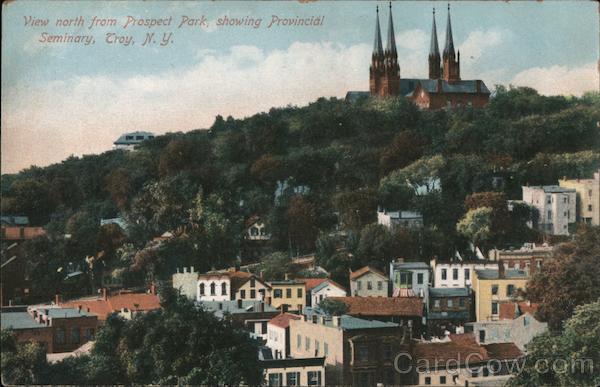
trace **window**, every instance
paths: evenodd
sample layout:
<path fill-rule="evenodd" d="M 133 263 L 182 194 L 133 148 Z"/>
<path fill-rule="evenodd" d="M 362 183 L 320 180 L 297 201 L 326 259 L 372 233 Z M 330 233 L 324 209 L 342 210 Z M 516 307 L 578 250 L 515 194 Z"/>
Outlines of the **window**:
<path fill-rule="evenodd" d="M 292 290 L 291 288 L 287 288 L 286 291 L 286 298 L 291 298 L 292 296 Z"/>
<path fill-rule="evenodd" d="M 498 302 L 492 302 L 491 308 L 492 310 L 492 315 L 497 315 L 498 313 Z"/>
<path fill-rule="evenodd" d="M 268 380 L 268 384 L 269 386 L 278 387 L 282 385 L 282 374 L 280 373 L 271 373 L 273 374 L 269 374 Z"/>
<path fill-rule="evenodd" d="M 378 281 L 377 284 L 377 290 L 381 291 L 383 289 L 383 285 L 382 281 Z"/>
<path fill-rule="evenodd" d="M 492 295 L 498 295 L 498 286 L 497 284 L 493 284 L 491 289 Z"/>
<path fill-rule="evenodd" d="M 367 290 L 372 290 L 372 283 L 371 281 L 367 281 Z"/>
<path fill-rule="evenodd" d="M 318 340 L 315 340 L 315 357 L 319 356 L 320 344 Z"/>
<path fill-rule="evenodd" d="M 567 197 L 563 197 L 563 203 L 567 203 Z"/>
<path fill-rule="evenodd" d="M 452 308 L 453 306 L 453 301 L 452 299 L 448 299 L 447 302 L 447 306 L 448 308 Z"/>
<path fill-rule="evenodd" d="M 368 346 L 366 345 L 359 345 L 357 349 L 357 360 L 363 362 L 368 361 L 369 354 L 368 351 Z"/>
<path fill-rule="evenodd" d="M 302 288 L 298 288 L 297 291 L 297 296 L 298 298 L 302 298 L 303 296 L 303 292 Z"/>
<path fill-rule="evenodd" d="M 71 331 L 70 342 L 73 344 L 79 344 L 80 342 L 80 331 L 78 327 L 75 327 L 71 329 Z"/>
<path fill-rule="evenodd" d="M 442 280 L 446 280 L 447 278 L 447 269 L 442 269 L 441 274 L 441 276 Z"/>
<path fill-rule="evenodd" d="M 431 385 L 431 377 L 425 377 L 424 384 L 427 385 Z"/>
<path fill-rule="evenodd" d="M 137 137 L 136 135 L 136 140 L 143 140 L 144 138 L 144 136 L 142 136 L 138 135 Z"/>
<path fill-rule="evenodd" d="M 63 327 L 57 327 L 55 334 L 55 342 L 58 344 L 65 344 L 65 334 L 66 336 L 65 328 Z"/>
<path fill-rule="evenodd" d="M 200 289 L 199 292 L 200 290 L 200 295 L 205 295 L 205 284 L 203 283 L 201 283 L 199 289 Z"/>
<path fill-rule="evenodd" d="M 588 196 L 591 197 L 593 196 L 593 192 L 590 188 L 590 190 L 588 190 Z"/>
<path fill-rule="evenodd" d="M 282 298 L 282 289 L 274 289 L 273 297 L 276 298 Z"/>
<path fill-rule="evenodd" d="M 221 286 L 221 295 L 227 295 L 227 285 L 226 283 L 222 283 Z"/>
<path fill-rule="evenodd" d="M 552 211 L 550 210 L 548 210 L 547 217 L 549 219 L 553 218 L 552 217 Z"/>
<path fill-rule="evenodd" d="M 461 307 L 465 307 L 465 300 L 464 298 L 460 298 L 459 301 L 459 306 Z"/>
<path fill-rule="evenodd" d="M 305 350 L 308 351 L 310 350 L 310 338 L 306 336 L 305 339 Z"/>
<path fill-rule="evenodd" d="M 469 280 L 470 278 L 470 269 L 466 268 L 464 270 L 464 276 L 465 280 Z"/>
<path fill-rule="evenodd" d="M 214 282 L 210 284 L 210 293 L 211 295 L 215 295 L 216 293 L 216 286 Z"/>
<path fill-rule="evenodd" d="M 84 339 L 87 341 L 93 340 L 94 338 L 94 329 L 92 328 L 85 328 L 84 331 Z"/>
<path fill-rule="evenodd" d="M 261 321 L 261 332 L 262 334 L 266 334 L 268 329 L 268 324 L 267 324 L 268 322 L 267 321 L 263 321 L 262 323 Z"/>
<path fill-rule="evenodd" d="M 551 197 L 552 196 L 548 195 L 546 197 L 547 204 L 551 204 L 552 202 Z"/>
<path fill-rule="evenodd" d="M 441 385 L 446 384 L 446 376 L 440 376 L 439 381 L 439 382 Z"/>
<path fill-rule="evenodd" d="M 250 292 L 250 297 L 251 299 L 255 299 L 256 297 L 256 291 L 255 289 L 251 289 Z"/>
<path fill-rule="evenodd" d="M 250 287 L 253 288 L 255 287 L 255 284 L 256 282 L 254 278 L 251 278 L 250 281 Z"/>
<path fill-rule="evenodd" d="M 417 276 L 417 283 L 419 284 L 423 284 L 424 282 L 424 274 L 422 273 L 418 273 Z"/>
<path fill-rule="evenodd" d="M 252 236 L 257 236 L 259 233 L 258 228 L 254 227 L 253 226 L 250 230 L 251 237 Z"/>
<path fill-rule="evenodd" d="M 241 299 L 245 299 L 246 297 L 246 292 L 243 288 L 241 291 L 240 289 L 240 297 Z"/>
<path fill-rule="evenodd" d="M 479 342 L 481 343 L 485 343 L 486 331 L 484 330 L 479 330 Z"/>
<path fill-rule="evenodd" d="M 360 290 L 362 289 L 362 283 L 361 281 L 357 281 L 357 289 Z"/>
<path fill-rule="evenodd" d="M 435 300 L 434 301 L 434 307 L 436 308 L 440 308 L 440 301 L 441 300 L 437 299 Z"/>
<path fill-rule="evenodd" d="M 458 280 L 458 269 L 454 268 L 452 272 L 453 280 Z"/>
<path fill-rule="evenodd" d="M 308 379 L 308 385 L 311 386 L 320 386 L 321 384 L 321 371 L 310 371 L 307 373 Z"/>
<path fill-rule="evenodd" d="M 511 284 L 510 284 L 508 285 L 507 286 L 507 291 L 506 293 L 508 297 L 512 296 L 515 290 L 515 286 Z"/>
<path fill-rule="evenodd" d="M 301 335 L 298 334 L 297 337 L 297 349 L 300 349 L 301 348 L 301 344 L 302 340 L 301 339 Z"/>
<path fill-rule="evenodd" d="M 588 211 L 590 211 L 591 213 L 592 209 L 592 205 L 588 205 Z"/>
<path fill-rule="evenodd" d="M 328 355 L 328 343 L 325 342 L 323 345 L 323 355 L 326 356 Z"/>
<path fill-rule="evenodd" d="M 300 382 L 300 373 L 298 372 L 287 372 L 286 375 L 286 385 L 289 386 L 298 386 Z"/>
<path fill-rule="evenodd" d="M 126 140 L 133 140 L 134 138 L 134 136 L 127 135 L 126 138 Z"/>
<path fill-rule="evenodd" d="M 383 349 L 383 357 L 384 361 L 391 361 L 392 359 L 392 346 L 389 344 L 384 344 Z"/>

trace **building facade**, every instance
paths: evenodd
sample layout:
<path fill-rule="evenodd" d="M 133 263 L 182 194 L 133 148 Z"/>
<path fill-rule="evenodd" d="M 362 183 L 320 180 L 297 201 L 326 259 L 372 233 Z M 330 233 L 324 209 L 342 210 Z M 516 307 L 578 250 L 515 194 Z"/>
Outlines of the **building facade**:
<path fill-rule="evenodd" d="M 458 328 L 463 326 L 473 319 L 473 294 L 471 289 L 466 287 L 462 288 L 447 287 L 445 288 L 429 288 L 429 303 L 427 315 L 427 330 L 430 335 L 437 336 L 443 336 L 446 331 L 453 333 Z"/>
<path fill-rule="evenodd" d="M 545 261 L 552 259 L 554 248 L 551 246 L 545 245 L 538 246 L 534 243 L 529 243 L 518 249 L 507 249 L 509 250 L 492 249 L 488 252 L 490 260 L 497 261 L 502 260 L 507 266 L 507 268 L 520 269 L 527 271 L 532 275 L 541 269 Z"/>
<path fill-rule="evenodd" d="M 474 270 L 489 269 L 497 269 L 497 262 L 482 260 L 454 260 L 441 262 L 434 258 L 430 263 L 433 275 L 433 287 L 438 288 L 443 288 L 447 287 L 460 288 L 470 287 L 472 285 L 472 281 Z"/>
<path fill-rule="evenodd" d="M 419 212 L 413 211 L 389 211 L 379 208 L 377 214 L 378 223 L 392 230 L 400 228 L 413 229 L 419 229 L 423 227 L 423 216 Z"/>
<path fill-rule="evenodd" d="M 331 280 L 327 280 L 314 287 L 311 291 L 311 306 L 318 306 L 320 302 L 330 297 L 343 297 L 347 296 L 347 292 L 342 286 Z"/>
<path fill-rule="evenodd" d="M 547 234 L 554 235 L 570 235 L 569 226 L 576 222 L 576 190 L 553 185 L 551 186 L 523 186 L 522 191 L 523 201 L 537 209 L 539 216 L 537 225 L 532 225 Z"/>
<path fill-rule="evenodd" d="M 392 285 L 392 295 L 396 297 L 401 289 L 410 289 L 414 295 L 423 299 L 424 304 L 427 305 L 429 297 L 428 289 L 430 285 L 430 268 L 426 263 L 420 262 L 405 262 L 401 259 L 398 259 L 390 263 L 390 281 Z"/>
<path fill-rule="evenodd" d="M 389 284 L 389 281 L 386 275 L 378 270 L 367 266 L 350 273 L 350 281 L 351 295 L 361 297 L 387 297 L 389 292 L 388 288 Z"/>
<path fill-rule="evenodd" d="M 596 226 L 600 224 L 600 169 L 594 173 L 592 179 L 567 179 L 559 180 L 559 185 L 564 188 L 573 189 L 576 191 L 577 201 L 577 221 L 583 223 Z"/>
<path fill-rule="evenodd" d="M 269 283 L 272 289 L 272 294 L 271 305 L 276 308 L 280 308 L 284 311 L 297 311 L 301 312 L 306 306 L 306 287 L 304 282 L 299 280 L 284 280 L 282 281 L 272 281 Z"/>
<path fill-rule="evenodd" d="M 267 341 L 266 345 L 272 350 L 273 358 L 277 359 L 288 358 L 290 354 L 290 345 L 289 324 L 290 320 L 297 320 L 301 318 L 299 315 L 288 313 L 281 313 L 270 320 L 267 325 Z"/>
<path fill-rule="evenodd" d="M 529 278 L 528 273 L 523 270 L 506 269 L 501 261 L 496 269 L 489 269 L 475 270 L 472 288 L 475 293 L 475 313 L 476 321 L 499 320 L 500 306 L 502 302 L 510 301 L 515 296 L 518 289 L 524 289 Z"/>
<path fill-rule="evenodd" d="M 270 357 L 270 351 L 259 351 L 259 364 L 263 372 L 264 379 L 262 385 L 271 386 L 323 386 L 327 385 L 327 381 L 325 377 L 324 357 L 274 359 Z"/>

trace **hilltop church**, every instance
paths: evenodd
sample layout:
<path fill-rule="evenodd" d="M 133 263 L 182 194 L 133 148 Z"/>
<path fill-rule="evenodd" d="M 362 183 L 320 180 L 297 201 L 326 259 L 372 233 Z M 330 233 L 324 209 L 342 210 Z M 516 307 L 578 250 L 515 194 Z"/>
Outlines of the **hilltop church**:
<path fill-rule="evenodd" d="M 429 75 L 428 79 L 401 78 L 395 39 L 391 3 L 390 3 L 387 42 L 385 50 L 383 48 L 379 20 L 379 11 L 377 6 L 376 15 L 375 38 L 369 77 L 370 92 L 349 91 L 346 96 L 347 100 L 354 101 L 362 97 L 388 97 L 403 96 L 409 99 L 422 109 L 438 109 L 464 106 L 483 107 L 488 103 L 490 92 L 482 80 L 461 80 L 460 73 L 460 50 L 455 54 L 450 16 L 450 5 L 448 11 L 445 46 L 441 57 L 438 42 L 434 8 L 433 13 L 433 19 L 430 49 L 428 59 Z"/>

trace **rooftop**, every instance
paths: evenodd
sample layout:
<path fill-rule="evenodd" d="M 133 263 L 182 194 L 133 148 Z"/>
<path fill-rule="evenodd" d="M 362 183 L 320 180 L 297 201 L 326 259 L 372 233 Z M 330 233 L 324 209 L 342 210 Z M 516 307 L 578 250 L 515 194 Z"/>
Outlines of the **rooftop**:
<path fill-rule="evenodd" d="M 423 302 L 421 298 L 415 297 L 329 297 L 329 299 L 343 302 L 348 307 L 347 314 L 357 316 L 423 316 Z"/>
<path fill-rule="evenodd" d="M 304 282 L 306 286 L 306 290 L 309 291 L 327 281 L 328 281 L 328 278 L 307 278 L 305 279 L 297 279 L 298 281 L 302 281 Z"/>
<path fill-rule="evenodd" d="M 27 312 L 20 311 L 16 312 L 11 311 L 7 312 L 3 309 L 0 317 L 1 323 L 1 328 L 4 329 L 22 330 L 23 329 L 33 329 L 46 328 L 46 325 L 41 324 L 34 320 L 32 316 Z"/>
<path fill-rule="evenodd" d="M 476 269 L 475 271 L 478 278 L 486 280 L 499 279 L 526 279 L 530 277 L 527 272 L 523 270 L 513 269 L 505 269 L 505 273 L 503 278 L 499 277 L 499 269 Z"/>
<path fill-rule="evenodd" d="M 443 287 L 441 288 L 429 288 L 429 293 L 430 297 L 466 297 L 470 296 L 471 292 L 470 288 Z"/>
<path fill-rule="evenodd" d="M 399 325 L 395 323 L 389 322 L 384 322 L 376 320 L 370 320 L 358 318 L 352 316 L 346 315 L 342 315 L 340 318 L 340 325 L 342 330 L 365 329 L 384 328 L 395 327 L 399 327 Z M 327 325 L 333 325 L 330 320 Z"/>
<path fill-rule="evenodd" d="M 574 193 L 577 191 L 573 188 L 567 188 L 556 185 L 549 185 L 545 186 L 529 186 L 529 188 L 534 189 L 540 189 L 544 190 L 545 193 Z"/>
<path fill-rule="evenodd" d="M 313 292 L 317 292 L 326 287 L 330 285 L 338 288 L 345 291 L 347 290 L 341 285 L 332 280 L 328 279 L 326 279 L 326 281 L 321 282 L 319 285 L 315 286 L 312 290 Z"/>
<path fill-rule="evenodd" d="M 514 319 L 528 312 L 530 315 L 534 315 L 538 308 L 540 304 L 523 301 L 524 302 L 504 302 L 500 303 L 499 316 L 500 319 Z"/>
<path fill-rule="evenodd" d="M 298 320 L 302 318 L 298 315 L 289 313 L 283 313 L 273 317 L 270 321 L 269 319 L 269 324 L 279 327 L 284 329 L 289 327 L 289 321 L 292 320 Z"/>
<path fill-rule="evenodd" d="M 263 303 L 265 302 L 250 300 L 242 300 L 241 307 L 238 307 L 238 300 L 229 300 L 227 301 L 196 301 L 196 305 L 201 306 L 206 310 L 214 312 L 216 316 L 221 317 L 226 313 L 234 314 L 253 313 L 260 312 L 261 302 L 263 307 L 263 312 L 279 312 L 279 310 L 270 305 Z"/>
<path fill-rule="evenodd" d="M 29 224 L 29 220 L 27 216 L 22 216 L 2 215 L 4 216 L 0 216 L 0 222 L 2 226 L 26 226 Z"/>
<path fill-rule="evenodd" d="M 398 269 L 403 270 L 401 269 L 412 270 L 429 270 L 429 265 L 423 262 L 392 262 L 394 269 Z"/>
<path fill-rule="evenodd" d="M 386 275 L 382 272 L 381 271 L 376 269 L 369 266 L 365 266 L 355 271 L 350 273 L 350 280 L 354 280 L 370 272 L 374 273 L 387 279 Z"/>
<path fill-rule="evenodd" d="M 90 312 L 97 315 L 99 320 L 105 320 L 111 313 L 118 312 L 125 308 L 132 311 L 147 311 L 160 309 L 160 299 L 156 294 L 146 293 L 123 293 L 114 295 L 108 295 L 106 299 L 102 297 L 91 297 L 69 300 L 59 304 L 64 307 L 77 308 L 81 306 L 83 310 Z"/>
<path fill-rule="evenodd" d="M 124 145 L 137 144 L 144 140 L 150 139 L 154 138 L 154 134 L 150 132 L 142 131 L 131 132 L 122 134 L 114 143 L 116 145 Z"/>

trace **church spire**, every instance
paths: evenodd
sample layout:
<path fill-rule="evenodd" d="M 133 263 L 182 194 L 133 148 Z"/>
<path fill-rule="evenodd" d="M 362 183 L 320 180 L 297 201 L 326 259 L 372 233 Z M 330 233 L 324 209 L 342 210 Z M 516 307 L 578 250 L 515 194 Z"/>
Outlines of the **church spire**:
<path fill-rule="evenodd" d="M 378 5 L 376 8 L 376 24 L 375 37 L 373 51 L 373 55 L 379 55 L 383 56 L 383 48 L 382 44 L 380 27 Z"/>
<path fill-rule="evenodd" d="M 391 53 L 396 53 L 396 46 L 394 29 L 393 24 L 392 10 L 391 1 L 389 3 L 389 14 L 388 33 L 386 51 L 390 52 Z"/>
<path fill-rule="evenodd" d="M 440 53 L 438 44 L 436 23 L 435 18 L 435 8 L 433 8 L 433 19 L 431 37 L 430 50 L 428 59 L 429 65 L 429 79 L 437 79 L 441 77 L 441 64 Z"/>
<path fill-rule="evenodd" d="M 450 55 L 454 57 L 455 53 L 453 41 L 451 22 L 450 13 L 450 5 L 448 2 L 448 10 L 447 23 L 446 38 L 444 52 L 444 56 Z"/>
<path fill-rule="evenodd" d="M 429 55 L 431 56 L 435 55 L 439 56 L 440 53 L 439 50 L 437 35 L 437 31 L 435 17 L 435 8 L 433 8 L 433 20 L 431 38 Z"/>

